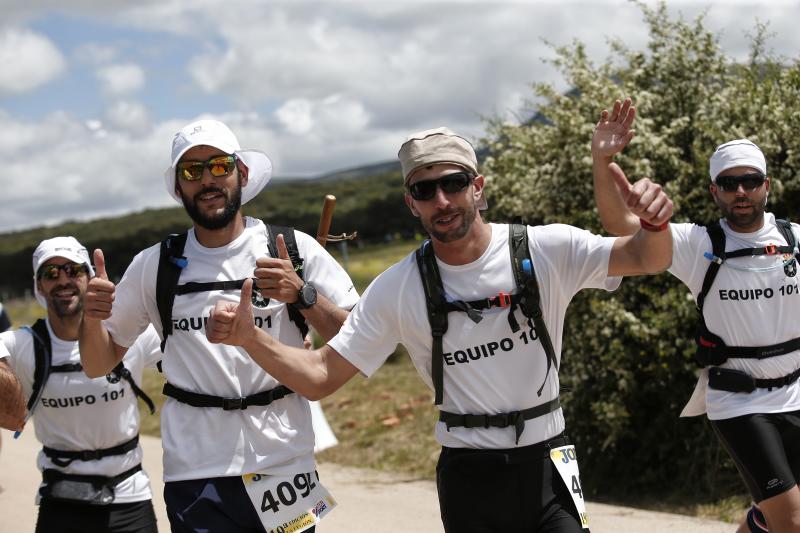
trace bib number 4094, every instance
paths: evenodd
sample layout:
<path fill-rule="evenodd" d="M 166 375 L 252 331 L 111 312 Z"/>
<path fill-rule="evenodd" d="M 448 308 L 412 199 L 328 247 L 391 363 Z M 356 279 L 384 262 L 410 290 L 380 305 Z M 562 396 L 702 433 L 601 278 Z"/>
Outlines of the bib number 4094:
<path fill-rule="evenodd" d="M 297 502 L 298 496 L 302 498 L 307 497 L 316 486 L 319 480 L 317 472 L 313 473 L 304 473 L 296 474 L 291 482 L 287 481 L 283 481 L 277 484 L 274 496 L 272 490 L 268 490 L 264 491 L 261 505 L 261 512 L 272 512 L 276 513 L 279 511 L 281 504 L 285 506 L 292 506 Z M 261 475 L 257 474 L 253 477 Z"/>
<path fill-rule="evenodd" d="M 336 506 L 336 502 L 320 482 L 317 472 L 304 472 L 287 475 L 272 475 L 258 472 L 242 476 L 245 488 L 265 530 L 269 533 L 299 533 L 312 527 L 324 516 Z"/>

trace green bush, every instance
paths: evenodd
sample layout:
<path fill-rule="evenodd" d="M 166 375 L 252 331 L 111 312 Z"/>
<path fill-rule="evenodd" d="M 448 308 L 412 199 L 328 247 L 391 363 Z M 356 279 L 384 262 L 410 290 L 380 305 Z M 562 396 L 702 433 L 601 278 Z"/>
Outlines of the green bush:
<path fill-rule="evenodd" d="M 773 183 L 770 209 L 780 216 L 798 219 L 800 124 L 800 64 L 766 54 L 766 26 L 757 23 L 750 38 L 751 52 L 748 65 L 735 64 L 723 55 L 713 34 L 704 27 L 702 16 L 691 22 L 669 17 L 663 4 L 653 8 L 638 2 L 649 30 L 647 51 L 631 51 L 620 41 L 613 42 L 613 58 L 596 67 L 588 60 L 582 43 L 556 48 L 555 64 L 573 90 L 563 95 L 547 83 L 534 85 L 536 118 L 524 124 L 509 124 L 492 119 L 486 143 L 490 154 L 484 167 L 492 219 L 507 219 L 520 215 L 530 223 L 565 222 L 597 232 L 601 230 L 593 198 L 590 139 L 601 110 L 626 96 L 633 96 L 637 109 L 636 136 L 618 160 L 632 181 L 646 176 L 663 185 L 676 205 L 675 220 L 707 223 L 719 217 L 708 193 L 708 158 L 719 143 L 746 136 L 764 149 Z M 577 296 L 571 305 L 565 328 L 561 382 L 573 391 L 564 397 L 569 432 L 578 443 L 585 487 L 590 494 L 667 496 L 681 490 L 684 497 L 707 501 L 745 492 L 734 467 L 707 426 L 706 418 L 678 419 L 679 412 L 694 388 L 696 370 L 692 358 L 696 311 L 687 289 L 668 273 L 654 277 L 625 279 L 620 290 L 610 294 L 590 290 Z"/>

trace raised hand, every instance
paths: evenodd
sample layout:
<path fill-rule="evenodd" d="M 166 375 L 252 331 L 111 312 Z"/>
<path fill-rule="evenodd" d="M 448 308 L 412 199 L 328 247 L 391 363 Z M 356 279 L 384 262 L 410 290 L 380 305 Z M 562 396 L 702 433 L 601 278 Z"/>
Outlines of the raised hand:
<path fill-rule="evenodd" d="M 254 274 L 256 278 L 256 286 L 264 298 L 271 298 L 288 304 L 297 301 L 299 289 L 304 285 L 302 281 L 295 271 L 288 252 L 283 235 L 279 234 L 276 238 L 276 244 L 279 258 L 262 257 L 257 259 Z"/>
<path fill-rule="evenodd" d="M 636 111 L 630 98 L 626 98 L 623 102 L 616 100 L 610 113 L 604 109 L 601 113 L 600 119 L 595 128 L 592 139 L 592 156 L 597 157 L 604 157 L 609 158 L 618 153 L 628 144 L 634 135 L 634 131 L 631 127 L 635 119 Z"/>
<path fill-rule="evenodd" d="M 101 249 L 96 249 L 93 254 L 94 258 L 94 264 L 96 276 L 89 280 L 87 290 L 84 296 L 83 304 L 84 312 L 84 317 L 93 319 L 102 320 L 109 318 L 112 313 L 112 307 L 115 295 L 115 284 L 109 281 L 106 270 L 103 253 Z"/>
<path fill-rule="evenodd" d="M 255 326 L 251 300 L 253 287 L 253 280 L 249 278 L 244 281 L 241 291 L 239 303 L 219 300 L 210 313 L 206 328 L 207 339 L 212 343 L 222 343 L 235 346 L 240 346 L 253 338 L 257 330 Z"/>
<path fill-rule="evenodd" d="M 662 189 L 660 185 L 653 182 L 649 178 L 644 178 L 632 184 L 619 166 L 615 163 L 610 163 L 608 168 L 620 193 L 622 200 L 632 213 L 648 223 L 657 226 L 669 221 L 673 213 L 673 203 Z"/>

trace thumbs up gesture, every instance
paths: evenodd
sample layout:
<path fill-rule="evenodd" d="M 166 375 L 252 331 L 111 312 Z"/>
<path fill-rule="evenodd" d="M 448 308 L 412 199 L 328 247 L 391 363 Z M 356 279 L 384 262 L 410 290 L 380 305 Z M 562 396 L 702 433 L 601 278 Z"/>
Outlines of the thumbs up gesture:
<path fill-rule="evenodd" d="M 89 280 L 83 303 L 84 311 L 84 318 L 88 318 L 100 320 L 106 319 L 110 317 L 112 313 L 112 306 L 115 295 L 115 284 L 109 281 L 105 266 L 104 256 L 101 248 L 94 251 L 93 259 L 96 276 Z"/>
<path fill-rule="evenodd" d="M 288 252 L 283 235 L 279 234 L 276 238 L 276 242 L 278 254 L 278 258 L 262 257 L 257 259 L 254 273 L 256 280 L 256 286 L 264 298 L 273 298 L 281 302 L 290 303 L 297 301 L 299 291 L 303 284 L 302 280 L 295 271 Z"/>
<path fill-rule="evenodd" d="M 633 214 L 651 225 L 659 226 L 670 220 L 673 213 L 673 203 L 659 185 L 653 182 L 648 178 L 644 178 L 632 184 L 619 166 L 615 163 L 609 163 L 608 168 L 619 191 L 623 201 Z"/>
<path fill-rule="evenodd" d="M 251 300 L 253 287 L 253 280 L 249 278 L 244 281 L 241 291 L 239 303 L 221 300 L 216 302 L 215 307 L 211 310 L 206 327 L 206 336 L 210 343 L 222 343 L 235 346 L 241 346 L 246 342 L 254 337 L 257 331 L 254 320 Z"/>

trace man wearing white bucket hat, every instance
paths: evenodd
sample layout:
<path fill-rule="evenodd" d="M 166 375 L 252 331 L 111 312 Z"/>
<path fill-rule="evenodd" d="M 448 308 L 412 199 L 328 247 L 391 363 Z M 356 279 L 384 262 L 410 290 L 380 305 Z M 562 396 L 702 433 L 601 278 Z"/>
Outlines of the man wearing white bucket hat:
<path fill-rule="evenodd" d="M 11 365 L 20 380 L 23 394 L 28 397 L 27 410 L 34 423 L 36 436 L 43 446 L 36 462 L 44 478 L 35 499 L 39 507 L 36 532 L 122 532 L 155 533 L 157 529 L 149 478 L 141 466 L 142 450 L 138 443 L 139 415 L 137 398 L 144 395 L 139 387 L 144 366 L 154 366 L 161 355 L 159 350 L 146 351 L 139 342 L 127 353 L 123 364 L 103 376 L 92 380 L 82 372 L 77 338 L 83 310 L 83 300 L 90 278 L 95 274 L 87 251 L 74 237 L 55 237 L 41 242 L 33 253 L 33 286 L 36 299 L 47 311 L 47 318 L 39 320 L 32 326 L 0 334 L 0 350 L 8 350 Z M 141 339 L 156 335 L 151 329 Z"/>
<path fill-rule="evenodd" d="M 255 276 L 258 292 L 252 299 L 257 307 L 253 324 L 292 345 L 302 347 L 306 322 L 326 340 L 334 335 L 359 297 L 346 273 L 313 237 L 289 228 L 278 228 L 241 214 L 241 205 L 256 196 L 270 180 L 272 167 L 268 156 L 257 150 L 242 150 L 236 137 L 226 125 L 216 120 L 198 120 L 180 129 L 173 139 L 170 164 L 165 174 L 167 192 L 183 206 L 194 222 L 191 229 L 138 253 L 117 286 L 107 279 L 102 251 L 94 251 L 98 277 L 90 282 L 80 339 L 86 373 L 101 375 L 116 364 L 139 333 L 152 322 L 162 339 L 165 402 L 161 427 L 164 455 L 165 500 L 173 532 L 216 531 L 255 531 L 294 527 L 293 532 L 306 530 L 336 504 L 315 476 L 314 438 L 308 400 L 276 381 L 239 348 L 208 343 L 204 330 L 208 314 L 218 300 L 238 301 L 242 282 Z"/>
<path fill-rule="evenodd" d="M 707 227 L 693 224 L 669 224 L 674 243 L 671 272 L 688 287 L 699 309 L 696 361 L 703 369 L 694 393 L 680 416 L 694 416 L 706 413 L 717 436 L 730 453 L 756 505 L 738 531 L 800 532 L 800 390 L 800 298 L 797 275 L 799 225 L 780 219 L 765 211 L 770 185 L 765 156 L 756 144 L 744 138 L 720 144 L 709 160 L 710 194 L 724 217 Z M 623 172 L 611 159 L 631 140 L 635 111 L 629 99 L 615 103 L 611 112 L 603 110 L 592 141 L 596 200 L 603 225 L 611 234 L 626 235 L 639 225 L 628 206 L 636 204 L 636 196 L 623 197 L 614 185 L 613 176 Z"/>

